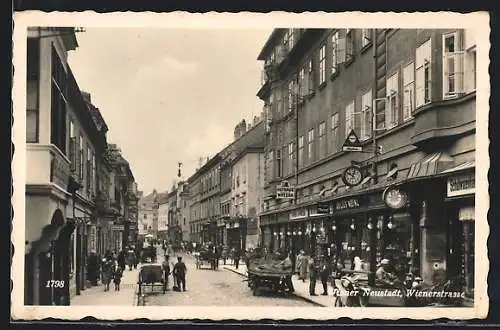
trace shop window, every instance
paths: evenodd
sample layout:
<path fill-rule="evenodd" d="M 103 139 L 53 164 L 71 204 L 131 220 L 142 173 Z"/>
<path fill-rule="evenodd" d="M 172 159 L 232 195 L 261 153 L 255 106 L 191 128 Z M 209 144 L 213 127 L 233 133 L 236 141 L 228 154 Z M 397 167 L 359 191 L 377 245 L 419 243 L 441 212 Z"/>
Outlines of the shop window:
<path fill-rule="evenodd" d="M 406 121 L 412 118 L 412 116 L 415 106 L 415 85 L 414 72 L 415 70 L 413 61 L 409 64 L 403 68 L 403 121 Z"/>
<path fill-rule="evenodd" d="M 420 107 L 431 102 L 431 71 L 432 55 L 431 40 L 429 40 L 417 48 L 416 53 L 416 108 Z"/>

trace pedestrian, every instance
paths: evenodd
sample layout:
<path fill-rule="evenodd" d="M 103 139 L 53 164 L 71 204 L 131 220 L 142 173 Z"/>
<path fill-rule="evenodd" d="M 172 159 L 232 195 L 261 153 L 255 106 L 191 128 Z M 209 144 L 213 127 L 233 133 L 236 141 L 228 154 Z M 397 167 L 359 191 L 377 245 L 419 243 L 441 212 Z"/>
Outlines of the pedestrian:
<path fill-rule="evenodd" d="M 120 250 L 117 257 L 117 262 L 119 266 L 122 270 L 124 270 L 126 265 L 125 252 L 122 250 Z"/>
<path fill-rule="evenodd" d="M 171 272 L 170 267 L 169 254 L 165 255 L 164 260 L 162 263 L 162 269 L 164 273 L 165 283 L 165 289 L 168 290 L 168 279 Z"/>
<path fill-rule="evenodd" d="M 309 281 L 310 279 L 309 292 L 310 296 L 316 296 L 315 290 L 317 277 L 317 271 L 314 257 L 311 257 L 309 260 L 308 264 L 309 268 Z"/>
<path fill-rule="evenodd" d="M 111 280 L 114 262 L 112 261 L 111 256 L 109 253 L 107 259 L 103 259 L 103 263 L 101 275 L 102 276 L 101 280 L 104 286 L 104 291 L 109 291 L 109 287 Z"/>
<path fill-rule="evenodd" d="M 321 267 L 320 270 L 320 277 L 322 284 L 323 288 L 323 292 L 322 295 L 328 295 L 328 278 L 331 273 L 330 261 L 325 257 L 324 257 L 322 261 Z"/>
<path fill-rule="evenodd" d="M 297 261 L 297 266 L 299 270 L 299 274 L 298 277 L 300 281 L 301 279 L 304 283 L 307 275 L 307 270 L 309 262 L 308 258 L 305 254 L 304 250 L 301 250 Z"/>
<path fill-rule="evenodd" d="M 177 286 L 180 290 L 182 286 L 182 291 L 186 291 L 186 278 L 187 268 L 183 261 L 182 262 L 182 257 L 178 257 L 177 260 L 178 260 L 174 267 L 173 271 L 177 284 Z"/>
<path fill-rule="evenodd" d="M 233 254 L 234 254 L 233 256 L 235 268 L 238 269 L 239 265 L 240 257 L 240 253 L 239 249 L 235 249 Z"/>
<path fill-rule="evenodd" d="M 120 287 L 121 279 L 123 275 L 123 268 L 120 268 L 122 267 L 118 265 L 115 269 L 114 273 L 113 274 L 113 280 L 115 287 L 115 291 L 120 291 Z"/>

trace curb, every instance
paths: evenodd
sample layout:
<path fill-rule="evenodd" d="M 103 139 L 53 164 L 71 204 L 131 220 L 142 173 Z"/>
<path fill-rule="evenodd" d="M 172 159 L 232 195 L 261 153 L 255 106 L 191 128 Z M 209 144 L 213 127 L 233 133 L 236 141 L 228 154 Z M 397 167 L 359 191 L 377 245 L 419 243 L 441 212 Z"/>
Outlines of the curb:
<path fill-rule="evenodd" d="M 298 294 L 294 292 L 294 293 L 291 294 L 303 300 L 320 307 L 328 307 L 328 305 L 325 305 L 317 302 L 305 296 Z M 222 268 L 229 271 L 230 271 L 244 277 L 246 277 L 248 276 L 236 270 L 230 268 L 224 267 Z"/>

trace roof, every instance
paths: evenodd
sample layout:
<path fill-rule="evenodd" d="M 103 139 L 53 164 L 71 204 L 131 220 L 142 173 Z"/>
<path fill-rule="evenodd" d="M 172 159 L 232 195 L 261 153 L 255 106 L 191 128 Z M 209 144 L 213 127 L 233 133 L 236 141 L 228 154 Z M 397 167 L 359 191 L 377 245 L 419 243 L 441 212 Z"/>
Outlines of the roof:
<path fill-rule="evenodd" d="M 260 52 L 257 59 L 260 60 L 265 60 L 267 56 L 270 52 L 273 47 L 274 47 L 275 41 L 281 34 L 284 29 L 274 29 L 270 36 L 268 38 L 266 42 Z"/>

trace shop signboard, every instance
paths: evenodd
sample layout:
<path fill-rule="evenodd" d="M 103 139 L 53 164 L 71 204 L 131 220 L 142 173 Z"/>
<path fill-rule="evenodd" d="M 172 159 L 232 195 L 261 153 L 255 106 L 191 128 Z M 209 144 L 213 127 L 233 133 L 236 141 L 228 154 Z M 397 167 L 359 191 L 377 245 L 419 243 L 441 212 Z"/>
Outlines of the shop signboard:
<path fill-rule="evenodd" d="M 290 185 L 288 181 L 282 181 L 281 184 L 276 187 L 276 198 L 279 199 L 294 199 L 295 197 L 295 187 L 291 185 Z"/>
<path fill-rule="evenodd" d="M 125 227 L 124 229 L 124 225 L 113 225 L 111 228 L 112 231 L 124 231 Z"/>
<path fill-rule="evenodd" d="M 330 204 L 328 203 L 318 203 L 316 213 L 319 214 L 329 214 L 330 212 Z"/>
<path fill-rule="evenodd" d="M 351 152 L 362 152 L 363 150 L 362 146 L 354 130 L 351 130 L 346 139 L 342 147 L 343 152 L 344 151 Z"/>
<path fill-rule="evenodd" d="M 66 190 L 69 181 L 70 173 L 70 166 L 67 160 L 66 160 L 57 152 L 51 152 L 51 160 L 50 179 L 53 183 Z"/>
<path fill-rule="evenodd" d="M 340 211 L 359 208 L 361 204 L 358 198 L 352 197 L 353 198 L 348 198 L 336 201 L 335 204 L 335 211 Z"/>
<path fill-rule="evenodd" d="M 298 209 L 290 211 L 289 218 L 290 220 L 294 220 L 307 218 L 308 215 L 307 210 L 306 208 L 300 208 L 302 209 Z"/>
<path fill-rule="evenodd" d="M 472 173 L 468 173 L 454 176 L 450 177 L 447 182 L 447 197 L 453 197 L 471 194 L 475 194 L 475 174 L 473 171 Z"/>

